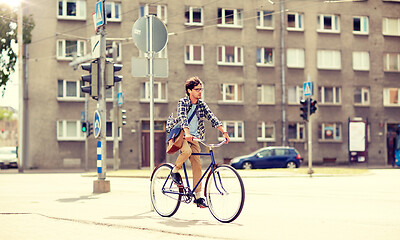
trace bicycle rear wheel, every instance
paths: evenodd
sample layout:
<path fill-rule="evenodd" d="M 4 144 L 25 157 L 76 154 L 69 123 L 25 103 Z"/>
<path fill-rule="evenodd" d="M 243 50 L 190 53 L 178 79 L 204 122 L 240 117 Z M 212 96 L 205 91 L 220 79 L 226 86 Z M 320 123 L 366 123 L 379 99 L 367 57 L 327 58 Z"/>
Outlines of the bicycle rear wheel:
<path fill-rule="evenodd" d="M 150 194 L 152 203 L 155 210 L 158 214 L 164 217 L 169 217 L 175 214 L 179 207 L 181 202 L 181 193 L 182 189 L 179 189 L 176 184 L 172 180 L 170 174 L 173 167 L 171 164 L 165 163 L 158 166 L 153 172 L 151 178 Z"/>
<path fill-rule="evenodd" d="M 210 212 L 215 218 L 221 222 L 226 223 L 234 221 L 240 214 L 243 208 L 245 197 L 245 191 L 243 182 L 237 171 L 230 166 L 226 165 L 222 165 L 215 168 L 209 175 L 206 181 L 205 194 L 209 208 Z"/>

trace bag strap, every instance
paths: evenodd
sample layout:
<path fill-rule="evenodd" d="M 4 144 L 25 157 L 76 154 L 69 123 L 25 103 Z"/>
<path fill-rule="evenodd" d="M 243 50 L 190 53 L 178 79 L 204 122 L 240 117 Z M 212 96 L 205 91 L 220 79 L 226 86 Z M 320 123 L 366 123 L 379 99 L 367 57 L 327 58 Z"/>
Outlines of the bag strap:
<path fill-rule="evenodd" d="M 190 123 L 190 122 L 194 116 L 197 111 L 199 104 L 197 104 L 195 109 L 190 117 L 189 116 L 188 123 Z"/>

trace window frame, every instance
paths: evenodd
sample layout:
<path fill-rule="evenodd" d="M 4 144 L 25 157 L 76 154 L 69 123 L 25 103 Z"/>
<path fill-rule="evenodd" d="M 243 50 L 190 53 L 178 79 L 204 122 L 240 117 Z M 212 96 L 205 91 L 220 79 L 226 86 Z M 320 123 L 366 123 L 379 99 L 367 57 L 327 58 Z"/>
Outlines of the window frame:
<path fill-rule="evenodd" d="M 317 17 L 317 32 L 324 33 L 340 33 L 340 15 L 334 14 L 318 14 Z M 331 29 L 326 29 L 324 24 L 324 20 L 326 17 L 330 17 L 331 19 Z"/>
<path fill-rule="evenodd" d="M 84 93 L 81 91 L 82 81 L 78 80 L 72 80 L 58 79 L 57 84 L 57 100 L 60 101 L 83 101 L 85 97 L 85 93 Z M 68 88 L 67 82 L 72 82 L 76 83 L 76 91 L 77 95 L 75 96 L 67 96 Z M 62 82 L 62 96 L 59 96 L 59 83 Z"/>
<path fill-rule="evenodd" d="M 204 45 L 200 44 L 186 44 L 184 47 L 184 62 L 185 64 L 202 65 L 204 64 Z M 201 60 L 194 60 L 194 48 L 196 47 L 200 47 L 201 49 Z M 186 51 L 188 50 L 187 48 L 189 47 L 189 52 Z M 189 53 L 189 59 L 187 59 L 188 55 Z"/>
<path fill-rule="evenodd" d="M 354 35 L 368 35 L 369 33 L 369 17 L 367 16 L 353 16 L 353 31 L 352 31 Z M 356 31 L 354 28 L 354 20 L 358 18 L 360 22 L 360 31 Z M 365 30 L 362 30 L 363 29 Z"/>
<path fill-rule="evenodd" d="M 105 2 L 105 7 L 106 21 L 109 22 L 122 22 L 121 7 L 122 4 L 119 2 Z M 111 5 L 111 18 L 107 17 L 107 5 Z M 116 13 L 116 6 L 118 9 L 118 14 L 119 18 L 115 17 Z"/>
<path fill-rule="evenodd" d="M 326 122 L 322 123 L 319 123 L 318 126 L 318 141 L 323 142 L 339 142 L 343 141 L 343 137 L 342 133 L 343 129 L 342 123 L 338 122 Z M 333 130 L 332 128 L 333 134 L 333 139 L 326 139 L 325 133 L 326 131 L 325 125 L 329 125 L 333 125 Z M 339 127 L 339 131 L 338 129 Z"/>
<path fill-rule="evenodd" d="M 217 47 L 217 65 L 224 66 L 243 66 L 244 62 L 243 57 L 243 47 L 235 46 L 231 46 L 221 45 Z M 234 47 L 234 51 L 233 62 L 227 62 L 226 55 L 226 48 L 229 47 Z M 239 56 L 240 54 L 240 61 L 238 60 Z M 221 61 L 220 58 L 220 56 L 221 57 Z"/>
<path fill-rule="evenodd" d="M 159 103 L 167 103 L 168 101 L 168 83 L 163 81 L 155 81 L 154 84 L 154 94 L 157 89 L 157 94 L 160 97 L 154 98 L 154 102 Z M 146 82 L 142 82 L 140 88 L 140 102 L 145 103 L 151 102 L 150 101 L 150 84 L 147 80 Z M 165 99 L 162 98 L 162 96 L 165 96 Z M 165 91 L 163 94 L 163 90 Z M 143 98 L 143 94 L 144 92 L 144 96 Z"/>
<path fill-rule="evenodd" d="M 276 132 L 275 123 L 272 122 L 258 121 L 257 126 L 257 141 L 260 142 L 275 142 L 276 140 Z M 268 128 L 272 128 L 272 137 L 266 137 L 266 129 Z M 260 126 L 261 128 L 261 136 L 259 135 L 260 133 Z"/>
<path fill-rule="evenodd" d="M 287 48 L 286 55 L 286 64 L 288 68 L 292 68 L 303 69 L 305 68 L 305 50 L 300 48 Z M 293 51 L 295 62 L 291 61 L 289 61 L 289 53 Z M 302 64 L 301 62 L 302 60 Z"/>
<path fill-rule="evenodd" d="M 164 24 L 167 24 L 168 19 L 167 10 L 167 5 L 163 4 L 149 4 L 145 3 L 147 4 L 140 4 L 139 11 L 139 17 L 143 17 L 144 16 L 149 15 L 149 6 L 158 8 L 156 9 L 157 13 L 155 16 L 159 18 Z"/>
<path fill-rule="evenodd" d="M 243 102 L 244 96 L 243 98 L 244 91 L 243 87 L 244 88 L 243 84 L 231 83 L 221 83 L 220 86 L 220 97 L 219 103 L 243 103 Z M 233 86 L 234 89 L 233 90 L 234 92 L 230 94 L 232 94 L 234 99 L 232 100 L 227 100 L 227 94 L 229 94 L 225 91 L 231 86 Z"/>
<path fill-rule="evenodd" d="M 276 104 L 275 100 L 276 94 L 276 89 L 274 84 L 257 84 L 257 104 L 260 105 L 274 105 Z M 267 102 L 265 98 L 266 94 L 267 94 L 266 91 L 267 91 L 266 88 L 271 86 L 273 94 L 272 98 L 272 102 Z M 261 99 L 258 98 L 261 96 Z"/>
<path fill-rule="evenodd" d="M 383 55 L 383 68 L 384 72 L 400 72 L 400 53 L 396 53 L 390 52 L 392 53 L 385 52 Z M 393 55 L 398 59 L 394 61 L 397 61 L 397 66 L 394 63 L 393 66 L 397 67 L 398 68 L 396 69 L 390 69 L 391 65 L 391 55 Z M 397 54 L 397 58 L 396 56 Z"/>
<path fill-rule="evenodd" d="M 76 41 L 77 47 L 76 57 L 82 57 L 86 54 L 87 46 L 86 41 L 82 40 L 74 40 L 62 39 L 58 39 L 56 43 L 56 59 L 59 60 L 64 60 L 71 61 L 75 58 L 72 56 L 67 56 L 66 50 L 66 42 L 69 41 Z M 63 49 L 60 49 L 60 44 L 62 45 L 61 48 Z M 62 51 L 62 53 L 60 56 L 60 51 Z M 83 44 L 83 50 L 81 49 L 82 47 Z"/>
<path fill-rule="evenodd" d="M 257 47 L 256 58 L 257 56 L 256 62 L 256 66 L 261 67 L 274 67 L 275 65 L 275 49 L 271 47 Z M 270 49 L 272 55 L 270 63 L 268 62 L 264 63 L 262 62 L 266 60 L 265 55 L 265 51 L 266 49 Z M 260 52 L 260 60 L 259 58 L 258 59 L 259 54 Z M 260 61 L 259 63 L 259 59 Z"/>
<path fill-rule="evenodd" d="M 298 12 L 290 12 L 286 14 L 287 26 L 286 30 L 287 29 L 289 31 L 304 31 L 304 13 Z M 294 20 L 295 26 L 293 27 L 289 27 L 289 19 L 288 21 L 289 15 L 294 15 L 295 22 Z"/>
<path fill-rule="evenodd" d="M 291 105 L 298 105 L 300 104 L 300 100 L 304 99 L 304 90 L 303 86 L 290 86 L 287 91 L 288 99 L 288 104 Z M 289 97 L 290 93 L 289 89 L 294 89 L 295 94 L 295 98 L 296 98 L 295 102 L 291 101 L 291 99 Z"/>
<path fill-rule="evenodd" d="M 86 20 L 86 0 L 58 0 L 57 2 L 56 0 L 57 8 L 56 6 L 57 12 L 57 19 L 64 20 Z M 76 13 L 80 13 L 83 15 L 69 16 L 67 14 L 67 3 L 70 2 L 75 2 L 76 12 Z M 60 13 L 60 2 L 62 2 L 62 15 L 58 14 Z M 83 8 L 83 9 L 80 8 L 84 7 Z"/>
<path fill-rule="evenodd" d="M 370 104 L 370 88 L 368 87 L 355 87 L 353 97 L 355 107 L 356 106 L 369 106 Z M 355 98 L 356 96 L 356 91 L 359 90 L 360 90 L 361 98 L 361 102 L 356 102 Z M 367 99 L 365 99 L 365 96 L 367 96 Z"/>
<path fill-rule="evenodd" d="M 243 26 L 243 19 L 242 14 L 243 10 L 242 9 L 222 8 L 218 8 L 217 10 L 217 27 L 232 28 L 242 28 Z M 233 22 L 232 24 L 226 23 L 226 11 L 233 11 Z M 221 11 L 221 17 L 218 16 L 219 15 L 219 11 Z"/>
<path fill-rule="evenodd" d="M 57 141 L 82 141 L 85 139 L 85 135 L 81 130 L 81 121 L 79 120 L 60 120 L 56 121 L 56 129 Z M 75 123 L 76 125 L 76 135 L 74 136 L 67 136 L 68 131 L 67 126 L 68 128 L 68 122 L 71 123 Z M 60 136 L 60 131 L 62 131 L 62 136 Z"/>
<path fill-rule="evenodd" d="M 222 121 L 222 125 L 226 131 L 227 131 L 230 138 L 230 142 L 244 142 L 245 140 L 244 121 L 224 120 L 226 121 Z M 219 132 L 218 141 L 223 141 L 224 139 L 223 134 Z M 234 130 L 232 134 L 232 132 L 230 132 L 230 128 L 227 127 L 228 123 L 229 124 L 233 125 Z M 238 136 L 241 135 L 241 137 Z"/>
<path fill-rule="evenodd" d="M 386 107 L 400 107 L 400 88 L 396 88 L 392 87 L 393 88 L 388 87 L 390 88 L 384 88 L 383 91 L 383 106 Z M 397 104 L 395 103 L 390 103 L 390 90 L 397 90 Z"/>
<path fill-rule="evenodd" d="M 339 50 L 317 50 L 317 69 L 322 70 L 340 70 L 342 69 L 341 62 L 341 51 Z M 328 65 L 329 63 L 333 63 L 333 65 Z M 335 59 L 336 56 L 338 56 L 338 59 Z"/>
<path fill-rule="evenodd" d="M 352 52 L 353 70 L 356 71 L 370 71 L 370 55 L 368 51 L 354 51 Z"/>
<path fill-rule="evenodd" d="M 275 21 L 274 15 L 274 11 L 270 10 L 258 10 L 257 13 L 257 22 L 256 29 L 265 30 L 272 30 L 275 28 L 274 19 Z M 264 17 L 266 16 L 271 16 L 271 26 L 265 26 L 264 21 Z"/>
<path fill-rule="evenodd" d="M 203 7 L 185 6 L 185 15 L 188 11 L 189 17 L 189 19 L 186 18 L 186 16 L 185 16 L 185 21 L 184 25 L 189 26 L 203 26 L 204 24 L 204 9 Z M 193 22 L 193 10 L 195 9 L 200 9 L 201 18 L 201 22 Z"/>
<path fill-rule="evenodd" d="M 382 20 L 382 34 L 385 36 L 400 36 L 400 18 L 383 17 Z M 397 20 L 397 33 L 393 33 L 389 32 L 389 20 Z"/>
<path fill-rule="evenodd" d="M 305 128 L 305 124 L 301 122 L 291 122 L 289 123 L 288 124 L 288 141 L 291 142 L 304 142 L 305 140 L 305 133 L 306 135 Z M 290 131 L 290 126 L 292 126 L 295 125 L 296 129 L 296 138 L 290 138 L 289 129 Z"/>
<path fill-rule="evenodd" d="M 116 57 L 117 62 L 122 62 L 122 45 L 121 41 L 107 40 L 106 38 L 106 53 L 108 50 L 113 48 L 113 44 L 115 43 L 117 47 L 117 59 Z M 112 57 L 112 53 L 108 54 L 106 54 L 106 60 L 110 61 L 114 61 L 113 57 Z M 107 43 L 111 43 L 111 45 L 109 44 L 107 44 Z M 110 54 L 111 56 L 109 56 Z"/>
<path fill-rule="evenodd" d="M 106 130 L 105 129 L 106 133 L 106 141 L 113 141 L 114 139 L 114 122 L 112 121 L 106 121 Z M 120 126 L 118 129 L 118 140 L 121 141 L 123 140 L 122 135 L 122 129 Z M 110 133 L 107 130 L 109 130 L 111 127 L 111 136 L 107 134 Z"/>
<path fill-rule="evenodd" d="M 318 87 L 319 93 L 319 103 L 322 105 L 341 105 L 342 93 L 341 93 L 342 91 L 340 86 L 320 86 Z M 325 89 L 327 88 L 332 88 L 332 94 L 333 102 L 325 102 Z M 339 99 L 339 101 L 336 100 Z M 340 96 L 337 96 L 338 95 Z"/>

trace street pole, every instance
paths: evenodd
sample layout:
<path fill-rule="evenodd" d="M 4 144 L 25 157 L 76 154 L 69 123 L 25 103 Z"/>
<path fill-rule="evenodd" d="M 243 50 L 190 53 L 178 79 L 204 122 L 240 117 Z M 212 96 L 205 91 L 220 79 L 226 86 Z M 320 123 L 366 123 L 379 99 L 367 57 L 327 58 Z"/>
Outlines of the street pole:
<path fill-rule="evenodd" d="M 281 45 L 280 43 L 281 63 L 280 65 L 281 69 L 281 87 L 282 95 L 281 99 L 282 101 L 281 105 L 282 109 L 282 145 L 286 147 L 286 103 L 285 98 L 286 100 L 285 71 L 285 40 L 284 36 L 285 32 L 285 26 L 284 21 L 286 13 L 284 9 L 284 1 L 280 0 L 280 8 L 281 26 L 280 37 Z"/>
<path fill-rule="evenodd" d="M 119 121 L 121 121 L 121 119 L 119 119 L 119 109 L 117 101 L 118 101 L 117 97 L 119 89 L 119 82 L 115 82 L 114 85 L 115 83 L 113 90 L 113 119 L 114 120 L 113 127 L 114 136 L 113 143 L 113 152 L 114 160 L 113 169 L 114 171 L 119 170 L 119 141 L 118 137 L 119 131 Z M 117 61 L 117 52 L 116 54 L 117 49 L 114 41 L 112 50 L 113 62 L 116 63 Z"/>
<path fill-rule="evenodd" d="M 18 12 L 17 22 L 18 28 L 17 32 L 18 50 L 18 56 L 19 78 L 19 129 L 18 152 L 18 172 L 23 174 L 24 169 L 24 165 L 26 165 L 24 157 L 25 150 L 24 141 L 25 137 L 24 130 L 25 132 L 24 123 L 24 110 L 25 112 L 24 104 L 25 82 L 24 82 L 23 59 L 23 55 L 24 51 L 23 46 L 23 6 L 22 8 L 23 1 L 20 1 Z"/>
<path fill-rule="evenodd" d="M 90 126 L 89 126 L 90 124 L 88 117 L 88 105 L 89 95 L 87 94 L 85 94 L 85 120 L 89 125 L 87 125 L 87 128 L 85 136 L 85 168 L 85 172 L 87 172 L 89 171 L 88 166 L 88 137 Z"/>
<path fill-rule="evenodd" d="M 101 148 L 101 165 L 102 171 L 98 175 L 99 180 L 105 180 L 106 178 L 106 121 L 106 100 L 105 77 L 105 70 L 106 58 L 105 54 L 106 50 L 105 26 L 104 25 L 101 27 L 100 38 L 100 54 L 99 65 L 100 67 L 98 77 L 99 75 L 99 88 L 98 109 L 100 114 L 101 122 L 101 130 L 100 134 Z"/>
<path fill-rule="evenodd" d="M 149 17 L 148 15 L 148 26 L 147 24 L 149 36 L 148 41 L 149 56 L 148 54 L 149 60 L 149 65 L 150 91 L 150 174 L 151 174 L 154 168 L 154 114 L 154 97 L 153 93 L 154 87 L 154 58 L 152 33 L 153 21 L 154 16 L 150 15 Z"/>

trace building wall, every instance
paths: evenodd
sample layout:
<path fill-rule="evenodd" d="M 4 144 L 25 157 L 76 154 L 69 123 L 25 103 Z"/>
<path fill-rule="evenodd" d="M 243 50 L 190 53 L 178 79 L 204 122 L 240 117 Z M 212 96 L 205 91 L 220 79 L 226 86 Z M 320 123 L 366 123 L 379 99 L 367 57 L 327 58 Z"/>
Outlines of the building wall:
<path fill-rule="evenodd" d="M 288 137 L 288 123 L 302 123 L 298 104 L 289 104 L 286 95 L 282 109 L 281 26 L 279 1 L 272 5 L 266 1 L 171 1 L 167 0 L 156 3 L 168 5 L 168 50 L 169 78 L 158 78 L 154 80 L 168 83 L 167 102 L 154 104 L 155 121 L 166 121 L 171 112 L 176 112 L 177 101 L 185 94 L 183 84 L 188 77 L 198 75 L 205 83 L 204 99 L 216 115 L 223 121 L 232 120 L 244 122 L 245 142 L 232 142 L 215 152 L 219 161 L 248 153 L 266 145 L 290 145 L 296 147 L 307 160 L 307 138 L 292 141 Z M 341 105 L 318 104 L 318 110 L 312 117 L 313 161 L 322 164 L 324 158 L 334 158 L 338 164 L 348 163 L 348 118 L 360 117 L 370 122 L 369 160 L 371 164 L 386 165 L 386 134 L 387 124 L 399 124 L 400 107 L 383 107 L 383 87 L 400 87 L 399 72 L 383 72 L 383 58 L 385 52 L 400 52 L 399 36 L 382 36 L 382 17 L 399 17 L 400 2 L 376 1 L 329 3 L 303 1 L 285 2 L 285 23 L 287 18 L 286 12 L 304 12 L 304 31 L 288 31 L 284 22 L 284 53 L 286 58 L 286 48 L 305 48 L 305 68 L 289 68 L 284 64 L 286 88 L 297 85 L 301 86 L 308 78 L 315 83 L 315 98 L 318 98 L 318 86 L 342 87 Z M 57 39 L 87 40 L 86 54 L 90 49 L 90 38 L 94 33 L 92 14 L 95 9 L 95 0 L 86 0 L 86 21 L 56 19 L 58 6 L 54 1 L 46 0 L 36 5 L 30 4 L 27 11 L 34 16 L 36 26 L 33 31 L 32 43 L 28 45 L 28 143 L 27 166 L 37 168 L 62 168 L 67 166 L 65 159 L 80 159 L 73 167 L 84 167 L 84 138 L 65 141 L 57 140 L 57 120 L 79 120 L 84 107 L 84 98 L 74 101 L 62 101 L 57 98 L 58 80 L 78 80 L 85 72 L 79 69 L 75 71 L 68 65 L 70 61 L 56 60 Z M 122 48 L 122 88 L 124 96 L 123 108 L 127 110 L 127 125 L 122 127 L 122 137 L 119 148 L 122 168 L 142 168 L 142 124 L 150 119 L 148 103 L 140 100 L 141 84 L 149 78 L 132 78 L 132 58 L 140 55 L 131 38 L 132 25 L 139 16 L 139 4 L 153 1 L 121 1 L 122 22 L 109 22 L 106 27 L 107 37 L 120 41 Z M 217 49 L 219 45 L 243 46 L 244 66 L 217 66 Z M 243 9 L 243 27 L 238 29 L 217 27 L 217 8 Z M 318 70 L 317 65 L 317 50 L 339 50 L 341 54 L 341 70 Z M 244 86 L 244 101 L 234 104 L 220 103 L 220 83 L 238 83 Z M 317 33 L 317 14 L 338 14 L 340 18 L 340 33 Z M 323 141 L 318 139 L 318 125 L 328 122 L 342 123 L 341 141 Z M 204 65 L 188 65 L 184 63 L 184 48 L 185 44 L 204 44 Z M 184 10 L 186 5 L 204 7 L 204 27 L 185 26 Z M 271 105 L 257 105 L 257 84 L 275 84 L 275 103 Z M 274 47 L 275 63 L 273 67 L 256 67 L 256 51 L 257 47 Z M 275 142 L 257 142 L 257 125 L 259 121 L 273 122 L 275 126 Z M 368 51 L 370 55 L 370 71 L 354 71 L 352 67 L 352 51 Z M 257 10 L 274 10 L 274 30 L 256 30 Z M 352 34 L 353 16 L 369 16 L 369 35 Z M 354 106 L 354 87 L 370 87 L 370 106 Z M 89 167 L 94 168 L 96 164 L 96 139 L 89 137 Z M 207 142 L 217 142 L 217 132 L 207 125 Z M 93 118 L 96 102 L 89 99 L 89 120 Z M 113 158 L 112 141 L 108 141 L 106 158 Z M 176 156 L 165 156 L 165 160 L 173 162 Z M 107 119 L 112 105 L 107 102 Z M 286 118 L 283 127 L 282 112 L 284 108 Z M 283 143 L 282 127 L 287 135 Z"/>

